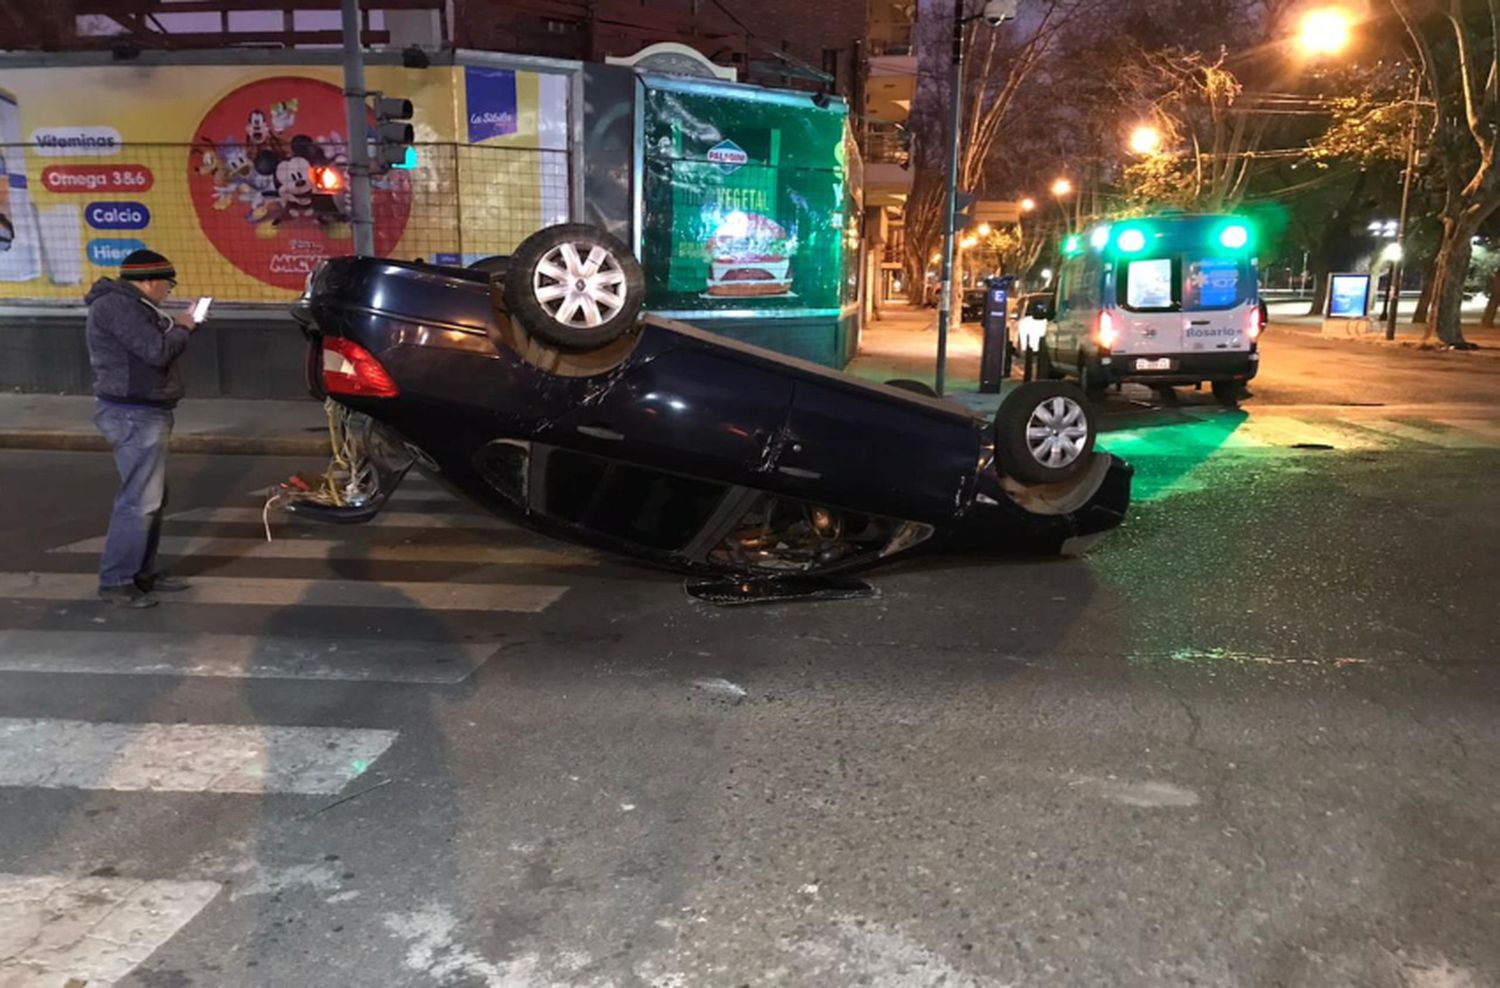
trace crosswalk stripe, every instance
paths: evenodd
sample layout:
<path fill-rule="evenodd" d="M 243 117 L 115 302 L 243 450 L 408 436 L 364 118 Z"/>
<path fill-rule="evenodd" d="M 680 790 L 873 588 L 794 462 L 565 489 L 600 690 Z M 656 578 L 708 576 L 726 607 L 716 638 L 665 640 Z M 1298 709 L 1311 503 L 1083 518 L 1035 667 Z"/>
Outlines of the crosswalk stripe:
<path fill-rule="evenodd" d="M 1473 435 L 1425 428 L 1388 419 L 1372 418 L 1349 423 L 1351 425 L 1381 434 L 1398 438 L 1446 448 L 1472 448 L 1488 444 Z"/>
<path fill-rule="evenodd" d="M 392 582 L 262 578 L 196 577 L 190 590 L 170 595 L 171 601 L 201 604 L 327 607 L 362 607 L 386 609 L 461 610 L 533 613 L 542 611 L 563 596 L 567 588 L 558 586 L 440 582 Z M 26 573 L 0 573 L 0 599 L 82 601 L 96 598 L 96 574 Z"/>
<path fill-rule="evenodd" d="M 1246 421 L 1244 431 L 1256 440 L 1267 445 L 1282 447 L 1292 447 L 1300 443 L 1319 443 L 1337 446 L 1341 444 L 1337 433 L 1325 425 L 1285 416 L 1270 416 L 1252 415 Z"/>
<path fill-rule="evenodd" d="M 580 567 L 597 565 L 598 559 L 582 550 L 568 551 L 526 546 L 494 545 L 482 543 L 442 544 L 425 543 L 373 544 L 361 541 L 305 538 L 278 538 L 271 542 L 258 538 L 163 536 L 158 549 L 165 555 L 181 558 L 213 556 L 260 559 L 357 559 L 367 561 L 454 563 Z M 97 555 L 102 551 L 106 537 L 101 536 L 82 540 L 52 549 L 54 553 Z"/>
<path fill-rule="evenodd" d="M 496 651 L 495 645 L 361 639 L 317 639 L 221 634 L 0 630 L 0 672 L 118 675 L 162 675 L 183 677 L 347 681 L 450 685 L 464 681 Z"/>
<path fill-rule="evenodd" d="M 103 988 L 125 978 L 209 904 L 220 891 L 220 884 L 208 881 L 146 881 L 130 878 L 0 874 L 0 984 L 10 988 L 60 988 L 65 985 Z"/>
<path fill-rule="evenodd" d="M 442 513 L 383 511 L 364 525 L 368 527 L 400 527 L 419 528 L 442 527 L 477 529 L 499 529 L 516 527 L 491 516 L 475 513 Z M 209 508 L 205 507 L 186 510 L 167 515 L 167 521 L 214 523 L 253 523 L 259 526 L 263 521 L 263 510 L 258 507 L 229 507 Z M 268 516 L 273 529 L 296 517 L 274 509 Z"/>
<path fill-rule="evenodd" d="M 1500 421 L 1452 417 L 1432 420 L 1441 425 L 1473 435 L 1479 438 L 1481 446 L 1493 446 L 1500 442 Z"/>
<path fill-rule="evenodd" d="M 216 724 L 100 723 L 73 720 L 0 718 L 0 786 L 115 791 L 331 795 L 365 772 L 396 740 L 397 731 L 359 728 L 252 726 Z"/>

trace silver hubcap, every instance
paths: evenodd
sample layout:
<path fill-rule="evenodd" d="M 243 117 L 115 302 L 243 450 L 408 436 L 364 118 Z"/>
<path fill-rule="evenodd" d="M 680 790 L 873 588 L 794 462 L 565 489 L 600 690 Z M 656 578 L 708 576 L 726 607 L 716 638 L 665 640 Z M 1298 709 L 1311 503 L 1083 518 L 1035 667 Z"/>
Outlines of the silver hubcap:
<path fill-rule="evenodd" d="M 625 304 L 625 272 L 610 251 L 599 245 L 564 243 L 550 250 L 537 265 L 533 275 L 533 293 L 545 311 L 560 324 L 576 328 L 595 328 L 610 320 L 622 310 Z"/>
<path fill-rule="evenodd" d="M 1057 395 L 1042 402 L 1036 406 L 1027 422 L 1026 434 L 1027 444 L 1032 456 L 1040 463 L 1050 468 L 1059 468 L 1069 466 L 1083 454 L 1088 436 L 1088 424 L 1084 409 L 1073 399 Z"/>

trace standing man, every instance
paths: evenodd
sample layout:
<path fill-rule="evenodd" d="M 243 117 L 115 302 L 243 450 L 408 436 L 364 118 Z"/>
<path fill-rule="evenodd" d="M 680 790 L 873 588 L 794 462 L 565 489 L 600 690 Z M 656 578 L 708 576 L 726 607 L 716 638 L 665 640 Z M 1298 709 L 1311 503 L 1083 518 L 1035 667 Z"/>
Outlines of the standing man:
<path fill-rule="evenodd" d="M 176 285 L 174 267 L 163 255 L 144 249 L 132 252 L 123 260 L 119 280 L 100 278 L 88 293 L 87 340 L 96 398 L 95 424 L 112 448 L 121 483 L 114 502 L 100 568 L 99 597 L 123 608 L 148 608 L 158 603 L 154 593 L 184 590 L 188 584 L 158 571 L 156 555 L 166 491 L 166 463 L 175 405 L 184 393 L 177 364 L 196 326 L 188 312 L 171 317 L 160 308 Z"/>

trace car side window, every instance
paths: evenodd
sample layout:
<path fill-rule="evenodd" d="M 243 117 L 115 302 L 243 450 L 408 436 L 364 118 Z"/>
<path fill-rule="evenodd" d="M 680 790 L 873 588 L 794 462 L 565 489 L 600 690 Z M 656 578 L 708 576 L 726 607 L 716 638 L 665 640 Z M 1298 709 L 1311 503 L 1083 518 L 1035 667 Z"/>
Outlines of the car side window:
<path fill-rule="evenodd" d="M 726 486 L 567 450 L 547 449 L 539 485 L 532 481 L 544 514 L 597 533 L 654 549 L 672 551 L 683 549 L 708 521 L 726 493 Z"/>

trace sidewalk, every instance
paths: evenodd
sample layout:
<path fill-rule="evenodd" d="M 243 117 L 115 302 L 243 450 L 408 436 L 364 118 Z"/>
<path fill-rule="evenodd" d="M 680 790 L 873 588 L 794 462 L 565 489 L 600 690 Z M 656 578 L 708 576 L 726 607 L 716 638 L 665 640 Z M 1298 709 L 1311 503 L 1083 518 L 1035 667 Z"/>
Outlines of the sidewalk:
<path fill-rule="evenodd" d="M 937 313 L 935 309 L 913 309 L 902 305 L 881 310 L 881 319 L 866 326 L 862 333 L 858 352 L 846 371 L 857 377 L 880 382 L 896 379 L 916 380 L 930 386 L 934 384 L 937 340 Z M 978 394 L 979 370 L 982 340 L 979 324 L 969 323 L 949 326 L 944 393 L 946 398 L 987 417 L 992 416 L 999 405 L 1001 394 Z M 1021 382 L 1012 380 L 1005 383 L 1009 387 Z"/>
<path fill-rule="evenodd" d="M 325 413 L 315 400 L 185 399 L 176 410 L 172 449 L 179 453 L 226 453 L 284 455 L 324 455 L 329 451 Z M 24 394 L 4 394 L 0 396 L 0 448 L 25 449 L 106 451 L 110 448 L 93 425 L 94 398 L 88 396 Z"/>
<path fill-rule="evenodd" d="M 1339 332 L 1344 327 L 1338 322 L 1331 323 L 1329 332 L 1324 332 L 1324 319 L 1319 315 L 1305 315 L 1308 306 L 1306 302 L 1277 302 L 1268 306 L 1271 320 L 1267 335 L 1282 331 L 1301 335 L 1362 344 L 1392 347 L 1441 349 L 1444 345 L 1434 336 L 1423 344 L 1429 326 L 1406 321 L 1415 304 L 1403 301 L 1398 314 L 1394 340 L 1386 340 L 1384 320 L 1372 320 L 1370 333 Z M 1478 352 L 1485 356 L 1500 356 L 1500 327 L 1485 328 L 1479 325 L 1479 312 L 1477 308 L 1463 312 L 1463 332 L 1465 339 L 1481 348 Z"/>

